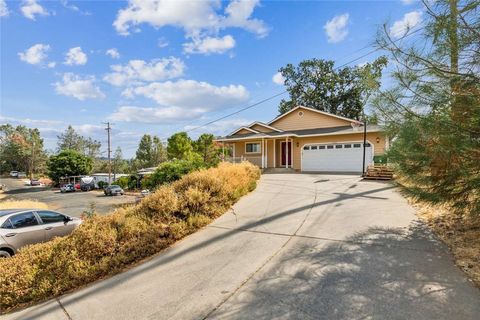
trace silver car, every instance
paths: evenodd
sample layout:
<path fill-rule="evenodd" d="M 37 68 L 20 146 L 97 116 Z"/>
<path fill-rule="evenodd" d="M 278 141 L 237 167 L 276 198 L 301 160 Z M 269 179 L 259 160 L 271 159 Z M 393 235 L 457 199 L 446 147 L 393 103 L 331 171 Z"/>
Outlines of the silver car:
<path fill-rule="evenodd" d="M 0 211 L 0 257 L 9 257 L 15 254 L 18 250 L 24 246 L 31 244 L 48 241 L 58 236 L 64 236 L 69 234 L 82 223 L 81 219 L 72 217 L 53 211 L 41 209 L 5 209 Z"/>

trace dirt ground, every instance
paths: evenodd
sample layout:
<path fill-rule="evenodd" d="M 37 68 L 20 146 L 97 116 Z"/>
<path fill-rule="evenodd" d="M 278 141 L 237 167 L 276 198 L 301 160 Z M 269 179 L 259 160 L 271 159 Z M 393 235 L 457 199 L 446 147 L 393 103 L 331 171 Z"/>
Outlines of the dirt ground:
<path fill-rule="evenodd" d="M 453 213 L 453 210 L 447 205 L 434 205 L 408 197 L 409 201 L 417 210 L 417 215 L 433 230 L 435 234 L 445 242 L 453 254 L 457 266 L 463 270 L 476 286 L 480 288 L 480 219 L 474 219 L 471 217 L 463 217 Z"/>
<path fill-rule="evenodd" d="M 104 195 L 102 191 L 95 191 L 85 192 L 79 191 L 71 193 L 62 193 L 58 190 L 56 190 L 46 187 L 38 186 L 34 187 L 30 186 L 25 186 L 22 179 L 10 178 L 0 178 L 0 184 L 6 185 L 7 189 L 0 196 L 0 201 L 5 200 L 36 200 L 47 204 L 49 208 L 73 216 L 80 217 L 84 210 L 89 210 L 93 202 L 97 214 L 106 214 L 110 212 L 116 207 L 126 204 L 135 202 L 135 196 L 128 195 L 108 197 Z"/>

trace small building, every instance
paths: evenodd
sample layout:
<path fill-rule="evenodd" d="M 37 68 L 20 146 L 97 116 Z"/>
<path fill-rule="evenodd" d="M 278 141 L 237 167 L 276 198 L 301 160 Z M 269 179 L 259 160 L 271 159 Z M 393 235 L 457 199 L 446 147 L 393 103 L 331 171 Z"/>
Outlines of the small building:
<path fill-rule="evenodd" d="M 98 183 L 101 181 L 105 183 L 108 183 L 109 181 L 109 174 L 107 173 L 95 173 L 90 175 L 92 177 L 93 177 L 95 183 L 95 187 L 98 188 Z M 115 173 L 114 175 L 112 172 L 111 177 L 111 182 L 113 182 L 120 178 L 121 177 L 126 176 L 130 176 L 127 174 Z"/>

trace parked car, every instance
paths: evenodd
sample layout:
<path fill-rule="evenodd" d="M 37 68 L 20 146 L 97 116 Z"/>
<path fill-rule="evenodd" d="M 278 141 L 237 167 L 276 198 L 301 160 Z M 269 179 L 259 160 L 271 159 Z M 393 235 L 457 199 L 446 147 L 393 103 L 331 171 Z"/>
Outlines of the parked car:
<path fill-rule="evenodd" d="M 145 189 L 143 190 L 142 190 L 140 194 L 142 196 L 140 197 L 145 197 L 151 194 L 150 190 L 149 189 Z"/>
<path fill-rule="evenodd" d="M 11 171 L 10 174 L 11 177 L 18 177 L 18 173 L 20 172 L 17 171 Z"/>
<path fill-rule="evenodd" d="M 60 189 L 60 191 L 61 193 L 74 192 L 76 191 L 75 186 L 72 184 L 67 184 L 63 186 Z"/>
<path fill-rule="evenodd" d="M 120 186 L 116 185 L 112 185 L 108 186 L 104 189 L 104 193 L 106 196 L 123 195 L 124 193 L 123 189 Z"/>
<path fill-rule="evenodd" d="M 40 186 L 41 184 L 39 180 L 37 179 L 31 179 L 30 181 L 30 185 L 33 186 Z"/>
<path fill-rule="evenodd" d="M 82 219 L 71 217 L 67 215 L 48 210 L 40 209 L 5 209 L 0 211 L 0 257 L 9 257 L 15 254 L 21 248 L 27 245 L 47 241 L 53 239 L 54 237 L 67 235 L 74 231 L 82 222 Z"/>
<path fill-rule="evenodd" d="M 18 172 L 16 177 L 19 178 L 25 178 L 26 177 L 26 173 L 24 172 Z"/>

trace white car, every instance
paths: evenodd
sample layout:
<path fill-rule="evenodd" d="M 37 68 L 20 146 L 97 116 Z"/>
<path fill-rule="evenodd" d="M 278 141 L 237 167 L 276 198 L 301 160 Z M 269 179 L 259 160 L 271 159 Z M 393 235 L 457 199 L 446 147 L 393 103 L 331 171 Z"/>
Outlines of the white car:
<path fill-rule="evenodd" d="M 11 177 L 18 177 L 19 172 L 17 171 L 11 171 L 10 174 Z"/>

